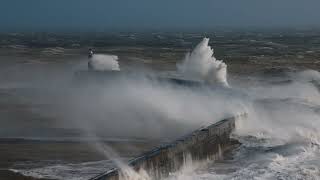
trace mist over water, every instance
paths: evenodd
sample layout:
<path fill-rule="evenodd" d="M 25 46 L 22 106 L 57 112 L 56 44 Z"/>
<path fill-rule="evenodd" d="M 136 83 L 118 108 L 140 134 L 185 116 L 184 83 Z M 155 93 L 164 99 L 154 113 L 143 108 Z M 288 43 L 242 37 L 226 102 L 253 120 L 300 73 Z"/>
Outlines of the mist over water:
<path fill-rule="evenodd" d="M 227 80 L 227 65 L 221 61 L 214 59 L 213 50 L 208 45 L 209 39 L 205 38 L 192 52 L 187 54 L 184 60 L 177 65 L 177 71 L 187 79 L 199 80 L 206 82 L 198 87 L 181 86 L 148 78 L 146 75 L 123 77 L 110 77 L 106 83 L 89 82 L 83 86 L 74 85 L 71 81 L 69 86 L 63 88 L 50 86 L 50 90 L 40 91 L 44 94 L 32 99 L 39 102 L 48 101 L 54 102 L 55 116 L 85 131 L 87 135 L 99 140 L 110 137 L 117 137 L 137 139 L 142 138 L 153 140 L 158 139 L 166 141 L 173 139 L 202 126 L 216 122 L 224 117 L 245 112 L 248 113 L 248 117 L 236 121 L 236 130 L 233 136 L 243 144 L 238 149 L 234 150 L 232 158 L 217 162 L 189 162 L 178 172 L 172 174 L 168 179 L 320 179 L 320 134 L 320 97 L 319 90 L 320 76 L 319 72 L 313 70 L 299 71 L 289 71 L 277 76 L 246 79 L 233 79 L 235 83 L 230 86 Z M 116 165 L 124 171 L 124 179 L 152 179 L 152 177 L 144 172 L 135 172 L 126 165 L 115 152 L 107 146 L 103 146 L 99 142 L 92 145 L 107 157 L 114 160 Z M 106 64 L 96 67 L 100 70 L 119 70 L 117 59 L 102 55 L 98 55 L 92 59 L 108 59 Z M 38 168 L 37 173 L 42 175 Z M 103 169 L 106 167 L 97 166 Z"/>
<path fill-rule="evenodd" d="M 313 70 L 308 70 L 299 72 L 287 72 L 285 77 L 280 77 L 284 79 L 283 83 L 279 83 L 279 77 L 268 77 L 264 82 L 253 80 L 256 86 L 246 87 L 232 85 L 235 91 L 245 91 L 247 95 L 243 100 L 247 101 L 245 109 L 249 116 L 245 118 L 238 118 L 236 122 L 236 130 L 233 137 L 241 142 L 241 146 L 234 151 L 232 158 L 228 158 L 224 161 L 196 163 L 198 162 L 187 163 L 180 171 L 172 174 L 168 179 L 185 179 L 189 180 L 202 179 L 225 179 L 296 179 L 319 179 L 320 175 L 320 154 L 319 141 L 320 115 L 319 111 L 320 105 L 319 100 L 320 96 L 317 84 L 319 80 L 318 72 Z M 289 77 L 290 82 L 286 81 Z"/>
<path fill-rule="evenodd" d="M 195 48 L 191 54 L 187 54 L 185 59 L 178 66 L 178 72 L 186 79 L 196 79 L 202 82 L 199 87 L 183 86 L 150 78 L 150 72 L 139 72 L 139 76 L 116 76 L 106 77 L 108 83 L 93 83 L 89 82 L 84 88 L 74 89 L 72 87 L 63 100 L 69 100 L 61 105 L 62 118 L 66 118 L 74 122 L 76 126 L 88 128 L 97 135 L 101 133 L 105 136 L 137 137 L 141 138 L 168 139 L 172 140 L 182 135 L 195 129 L 217 121 L 222 118 L 243 112 L 245 105 L 243 99 L 246 95 L 242 92 L 226 88 L 229 87 L 227 80 L 226 65 L 222 61 L 216 60 L 213 56 L 213 51 L 208 44 L 209 39 L 205 38 Z M 91 61 L 104 60 L 103 64 L 96 63 L 98 71 L 110 70 L 121 70 L 115 58 L 109 58 L 115 56 L 103 55 L 94 55 Z M 151 77 L 158 75 L 151 73 Z M 130 123 L 130 127 L 125 126 Z"/>

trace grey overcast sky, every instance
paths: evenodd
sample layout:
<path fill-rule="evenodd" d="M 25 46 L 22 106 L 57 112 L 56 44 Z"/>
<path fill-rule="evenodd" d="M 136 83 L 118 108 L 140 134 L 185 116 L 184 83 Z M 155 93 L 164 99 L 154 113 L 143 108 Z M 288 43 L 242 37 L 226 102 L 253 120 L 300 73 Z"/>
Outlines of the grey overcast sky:
<path fill-rule="evenodd" d="M 0 0 L 0 30 L 41 30 L 45 29 L 54 30 L 65 30 L 69 29 L 78 30 L 88 30 L 121 29 L 125 30 L 136 29 L 184 29 L 191 28 L 195 29 L 221 27 L 225 26 L 238 27 L 300 27 L 311 26 L 315 27 L 320 26 L 320 0 Z"/>

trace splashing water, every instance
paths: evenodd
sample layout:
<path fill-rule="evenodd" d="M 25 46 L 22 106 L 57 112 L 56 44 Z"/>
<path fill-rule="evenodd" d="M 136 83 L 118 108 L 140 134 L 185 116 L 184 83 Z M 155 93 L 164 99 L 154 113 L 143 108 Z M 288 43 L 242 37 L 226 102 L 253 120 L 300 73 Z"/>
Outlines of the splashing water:
<path fill-rule="evenodd" d="M 119 71 L 120 69 L 118 61 L 118 56 L 112 55 L 108 55 L 96 54 L 98 55 L 93 55 L 89 62 L 89 67 L 96 71 L 111 71 L 111 70 L 115 71 Z"/>
<path fill-rule="evenodd" d="M 100 143 L 98 142 L 94 144 L 97 150 L 98 150 L 102 153 L 108 158 L 112 160 L 112 161 L 120 171 L 120 179 L 127 180 L 151 180 L 151 178 L 148 174 L 147 172 L 142 169 L 141 169 L 138 171 L 136 171 L 131 167 L 126 164 L 126 162 L 122 161 L 119 155 L 110 147 Z"/>
<path fill-rule="evenodd" d="M 230 87 L 227 81 L 227 65 L 222 61 L 217 59 L 213 56 L 214 52 L 212 48 L 208 45 L 209 41 L 209 38 L 204 38 L 194 49 L 191 53 L 187 53 L 185 58 L 181 64 L 177 64 L 177 68 L 180 73 L 184 76 L 188 78 L 196 79 L 205 81 L 211 84 L 217 83 L 222 85 L 226 87 Z"/>

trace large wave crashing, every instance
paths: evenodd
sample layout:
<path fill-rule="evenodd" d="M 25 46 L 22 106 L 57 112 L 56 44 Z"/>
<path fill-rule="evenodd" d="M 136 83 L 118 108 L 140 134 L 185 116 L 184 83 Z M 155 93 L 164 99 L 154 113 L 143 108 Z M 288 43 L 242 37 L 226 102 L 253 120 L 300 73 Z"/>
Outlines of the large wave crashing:
<path fill-rule="evenodd" d="M 88 64 L 89 68 L 96 71 L 111 71 L 109 70 L 119 71 L 120 69 L 118 61 L 118 56 L 112 55 L 108 55 L 96 54 L 98 55 L 93 55 L 93 56 L 90 60 Z"/>
<path fill-rule="evenodd" d="M 214 50 L 208 45 L 209 41 L 209 38 L 204 38 L 194 49 L 191 53 L 187 53 L 183 62 L 177 65 L 178 72 L 182 74 L 183 76 L 194 79 L 203 80 L 211 84 L 219 83 L 224 86 L 229 87 L 227 80 L 227 66 L 222 60 L 217 60 L 214 56 Z"/>

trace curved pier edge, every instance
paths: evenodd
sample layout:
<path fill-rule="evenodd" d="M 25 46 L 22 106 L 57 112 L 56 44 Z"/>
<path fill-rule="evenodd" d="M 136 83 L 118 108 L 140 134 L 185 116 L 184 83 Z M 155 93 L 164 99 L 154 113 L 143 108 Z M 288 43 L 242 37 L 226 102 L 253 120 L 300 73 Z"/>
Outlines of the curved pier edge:
<path fill-rule="evenodd" d="M 185 163 L 186 156 L 190 156 L 194 160 L 219 159 L 224 152 L 234 147 L 234 145 L 239 143 L 231 137 L 231 133 L 235 130 L 236 122 L 235 122 L 238 117 L 244 117 L 248 115 L 244 112 L 243 114 L 227 118 L 203 128 L 196 130 L 191 133 L 176 140 L 171 143 L 165 144 L 141 155 L 129 161 L 128 165 L 136 171 L 143 169 L 154 179 L 160 179 L 169 176 L 170 173 L 178 171 Z M 91 180 L 119 180 L 121 173 L 120 169 L 115 168 L 90 179 Z"/>

